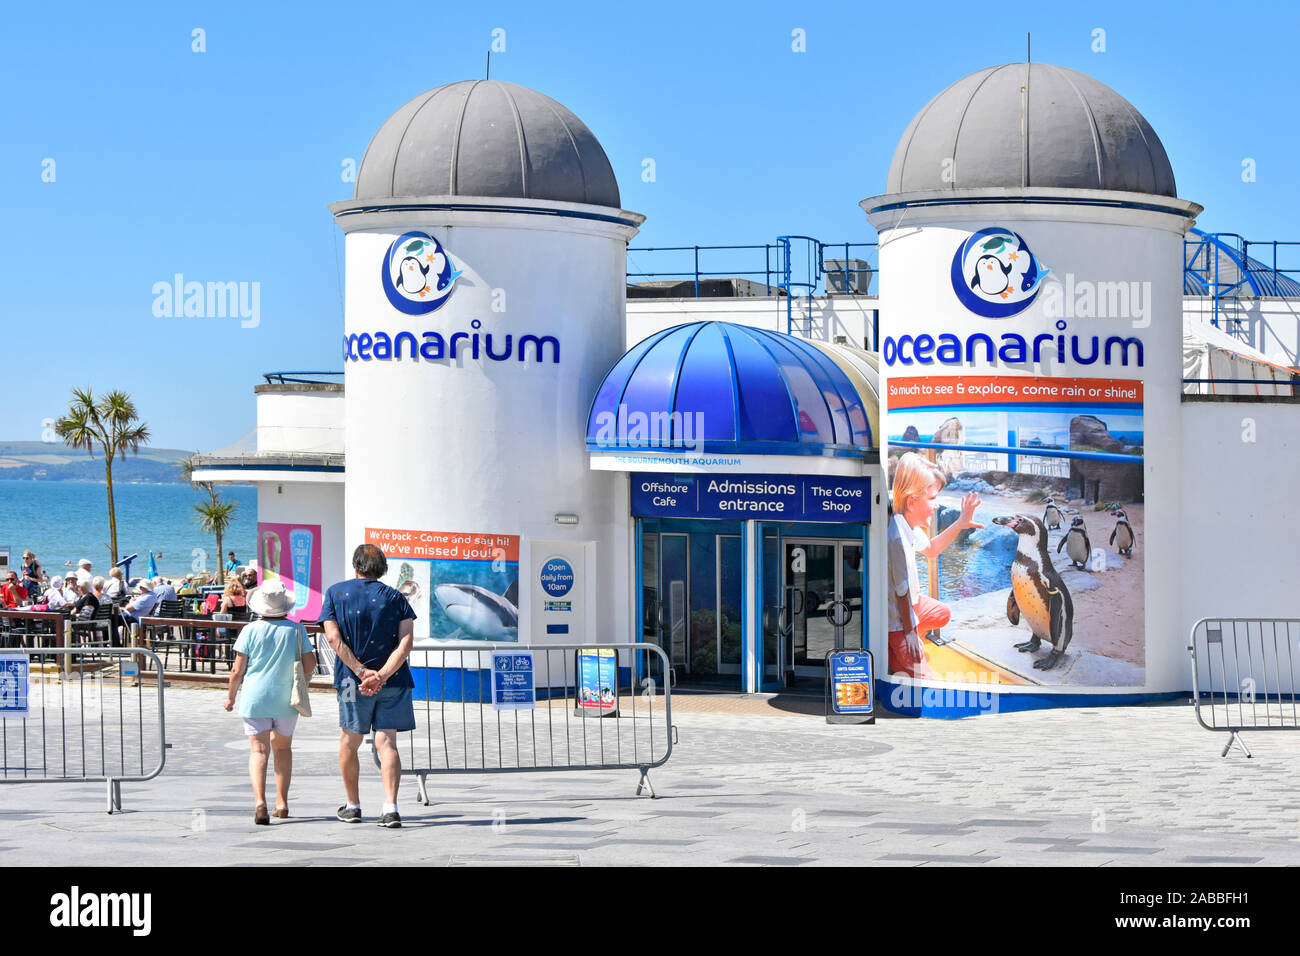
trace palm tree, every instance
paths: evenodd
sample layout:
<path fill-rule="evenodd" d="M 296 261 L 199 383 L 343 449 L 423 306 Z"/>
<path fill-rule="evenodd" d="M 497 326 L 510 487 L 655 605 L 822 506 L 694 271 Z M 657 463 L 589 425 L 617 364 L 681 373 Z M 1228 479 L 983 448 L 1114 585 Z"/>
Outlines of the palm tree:
<path fill-rule="evenodd" d="M 202 531 L 216 536 L 217 550 L 217 583 L 224 583 L 224 573 L 221 560 L 223 551 L 223 536 L 233 522 L 238 506 L 238 501 L 222 501 L 215 497 L 212 501 L 195 503 L 193 507 L 197 515 L 196 519 Z"/>
<path fill-rule="evenodd" d="M 114 459 L 125 457 L 126 452 L 138 453 L 140 446 L 148 443 L 150 436 L 147 425 L 139 422 L 136 408 L 128 393 L 113 389 L 97 400 L 91 388 L 72 388 L 73 397 L 66 415 L 55 422 L 55 431 L 71 447 L 85 449 L 93 459 L 96 447 L 104 454 L 112 564 L 116 563 L 119 555 L 118 548 L 112 470 Z"/>
<path fill-rule="evenodd" d="M 197 490 L 202 490 L 206 492 L 213 504 L 217 503 L 220 499 L 214 482 L 202 481 L 195 481 L 194 476 L 196 466 L 192 458 L 185 458 L 177 461 L 177 465 L 186 480 Z"/>

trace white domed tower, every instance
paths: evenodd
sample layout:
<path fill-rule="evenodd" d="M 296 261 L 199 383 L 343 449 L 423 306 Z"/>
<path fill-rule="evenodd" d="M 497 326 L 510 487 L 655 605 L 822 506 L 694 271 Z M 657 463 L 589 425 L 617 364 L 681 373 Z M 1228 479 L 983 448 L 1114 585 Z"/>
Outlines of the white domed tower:
<path fill-rule="evenodd" d="M 536 640 L 540 599 L 565 589 L 568 629 L 551 632 L 559 643 L 615 631 L 615 608 L 629 606 L 628 582 L 601 579 L 600 562 L 616 548 L 627 551 L 627 504 L 614 501 L 622 486 L 614 476 L 588 470 L 585 449 L 586 412 L 605 373 L 623 353 L 625 321 L 625 252 L 644 217 L 621 209 L 618 186 L 607 156 L 590 130 L 567 108 L 534 90 L 499 81 L 464 81 L 438 87 L 401 106 L 377 131 L 360 166 L 354 198 L 329 207 L 346 235 L 346 547 L 371 540 L 389 555 L 390 579 L 412 597 L 420 639 Z M 539 580 L 547 559 L 561 560 L 565 582 Z"/>
<path fill-rule="evenodd" d="M 912 668 L 896 658 L 885 668 L 903 711 L 945 713 L 913 688 L 993 682 L 995 694 L 972 712 L 1169 694 L 1186 686 L 1185 640 L 1177 628 L 1182 556 L 1179 489 L 1183 239 L 1202 207 L 1177 197 L 1170 160 L 1150 124 L 1119 94 L 1084 74 L 1052 65 L 1019 63 L 985 69 L 957 81 L 925 104 L 902 136 L 890 167 L 886 193 L 860 203 L 880 235 L 881 370 L 891 475 L 907 451 L 937 460 L 959 487 L 984 489 L 977 519 L 987 527 L 957 537 L 921 588 L 949 611 L 942 648 L 926 642 L 929 668 Z M 1081 564 L 1061 544 L 1076 516 L 1083 519 L 1090 548 Z M 1121 549 L 1125 534 L 1111 535 L 1126 518 L 1137 544 Z M 1049 496 L 1060 506 L 1061 527 L 1043 503 Z M 961 494 L 952 488 L 940 502 L 958 508 Z M 881 607 L 880 634 L 889 630 Z M 1038 585 L 1025 569 L 1034 562 Z"/>

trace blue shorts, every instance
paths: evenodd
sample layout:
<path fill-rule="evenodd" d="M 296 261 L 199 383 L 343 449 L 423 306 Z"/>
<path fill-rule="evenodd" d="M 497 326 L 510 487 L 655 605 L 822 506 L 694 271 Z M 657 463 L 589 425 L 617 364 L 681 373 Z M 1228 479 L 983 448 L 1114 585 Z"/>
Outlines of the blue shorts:
<path fill-rule="evenodd" d="M 412 688 L 384 687 L 375 695 L 367 696 L 360 693 L 352 682 L 348 681 L 337 691 L 340 726 L 343 730 L 363 735 L 375 730 L 409 731 L 415 729 Z"/>

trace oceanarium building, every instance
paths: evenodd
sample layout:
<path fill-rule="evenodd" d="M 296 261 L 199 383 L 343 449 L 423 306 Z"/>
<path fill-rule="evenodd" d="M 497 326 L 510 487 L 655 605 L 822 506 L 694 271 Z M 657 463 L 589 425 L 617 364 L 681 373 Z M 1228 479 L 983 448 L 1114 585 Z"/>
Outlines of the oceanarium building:
<path fill-rule="evenodd" d="M 330 206 L 347 244 L 343 373 L 272 373 L 258 386 L 256 442 L 197 457 L 199 480 L 257 483 L 260 570 L 292 579 L 300 619 L 315 619 L 325 585 L 348 576 L 352 548 L 371 541 L 389 555 L 389 578 L 417 607 L 419 645 L 655 642 L 667 654 L 677 683 L 746 693 L 822 687 L 830 650 L 869 649 L 879 703 L 907 713 L 952 717 L 987 710 L 1169 698 L 1191 688 L 1185 635 L 1201 615 L 1281 615 L 1292 554 L 1275 511 L 1297 462 L 1292 383 L 1300 287 L 1238 244 L 1192 229 L 1202 207 L 1178 197 L 1171 163 L 1151 125 L 1119 94 L 1085 75 L 1047 64 L 1012 64 L 972 73 L 936 95 L 902 133 L 883 193 L 860 203 L 880 242 L 833 245 L 793 236 L 760 247 L 756 265 L 670 264 L 629 247 L 645 217 L 621 208 L 617 178 L 596 137 L 570 110 L 538 92 L 500 81 L 466 81 L 439 87 L 405 104 L 378 129 L 361 163 L 354 198 Z M 918 655 L 890 637 L 890 603 L 910 589 L 934 614 Z M 891 484 L 924 462 L 943 478 L 934 513 L 918 517 L 913 496 L 892 507 Z"/>

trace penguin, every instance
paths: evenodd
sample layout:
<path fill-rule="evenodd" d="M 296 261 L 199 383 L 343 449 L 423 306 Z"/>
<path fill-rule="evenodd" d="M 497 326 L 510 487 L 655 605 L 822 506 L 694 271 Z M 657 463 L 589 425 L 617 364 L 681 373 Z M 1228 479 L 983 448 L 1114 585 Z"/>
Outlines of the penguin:
<path fill-rule="evenodd" d="M 1091 554 L 1091 547 L 1084 522 L 1082 517 L 1077 516 L 1073 519 L 1071 527 L 1058 543 L 1057 551 L 1058 555 L 1063 547 L 1067 547 L 1067 553 L 1074 565 L 1080 569 L 1084 569 Z"/>
<path fill-rule="evenodd" d="M 1109 540 L 1109 544 L 1117 546 L 1119 553 L 1127 557 L 1131 555 L 1135 540 L 1135 535 L 1124 510 L 1120 509 L 1114 512 L 1116 523 Z"/>
<path fill-rule="evenodd" d="M 1011 264 L 1004 264 L 999 257 L 985 254 L 978 259 L 970 283 L 971 289 L 977 289 L 987 295 L 999 295 L 1006 291 L 1011 284 L 1007 277 L 1012 269 Z"/>
<path fill-rule="evenodd" d="M 407 256 L 401 262 L 399 268 L 399 275 L 396 285 L 409 295 L 416 295 L 423 291 L 427 285 L 428 265 L 422 264 L 415 256 Z"/>
<path fill-rule="evenodd" d="M 994 517 L 993 522 L 1009 527 L 1019 535 L 1017 551 L 1011 565 L 1012 586 L 1007 603 L 1007 619 L 1013 624 L 1019 624 L 1022 612 L 1033 636 L 1029 641 L 1015 645 L 1021 652 L 1035 652 L 1044 639 L 1052 645 L 1052 652 L 1032 664 L 1036 669 L 1047 670 L 1056 666 L 1071 641 L 1073 632 L 1073 603 L 1069 592 L 1053 564 L 1048 551 L 1048 533 L 1042 521 L 1023 515 Z"/>
<path fill-rule="evenodd" d="M 1054 530 L 1060 528 L 1063 522 L 1063 517 L 1059 508 L 1055 503 L 1053 498 L 1047 497 L 1044 502 L 1045 506 L 1045 510 L 1043 518 L 1043 523 L 1048 530 Z"/>

